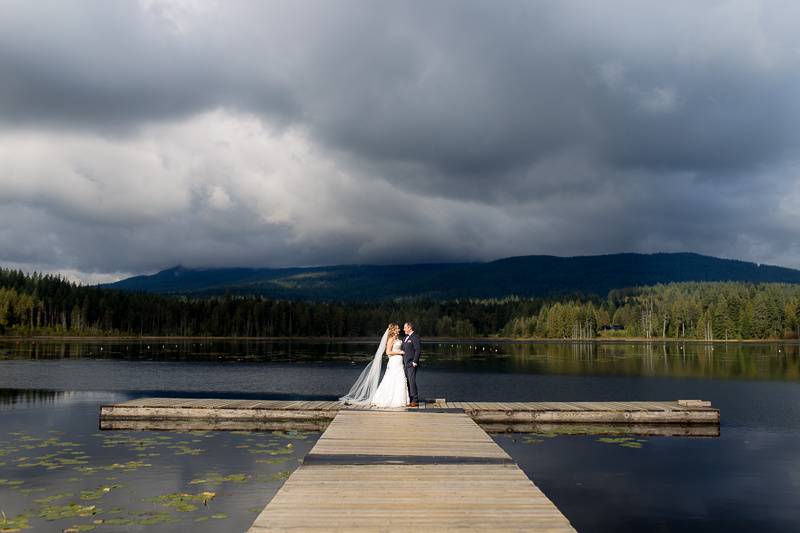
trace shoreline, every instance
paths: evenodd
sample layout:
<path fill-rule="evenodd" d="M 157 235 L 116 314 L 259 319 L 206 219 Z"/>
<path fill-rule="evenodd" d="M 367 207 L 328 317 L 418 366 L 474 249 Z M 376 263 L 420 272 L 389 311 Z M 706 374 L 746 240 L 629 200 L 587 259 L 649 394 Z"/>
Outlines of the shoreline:
<path fill-rule="evenodd" d="M 473 337 L 424 337 L 423 342 L 480 343 L 535 344 L 605 344 L 642 343 L 659 344 L 670 343 L 695 344 L 800 344 L 800 339 L 722 339 L 708 340 L 688 338 L 655 338 L 633 337 L 578 339 L 548 338 Z M 305 336 L 293 337 L 280 336 L 270 337 L 193 336 L 145 336 L 123 335 L 95 336 L 53 335 L 30 335 L 26 336 L 10 335 L 0 337 L 0 341 L 168 341 L 280 341 L 325 342 L 346 342 L 357 343 L 374 341 L 373 337 L 309 337 Z"/>

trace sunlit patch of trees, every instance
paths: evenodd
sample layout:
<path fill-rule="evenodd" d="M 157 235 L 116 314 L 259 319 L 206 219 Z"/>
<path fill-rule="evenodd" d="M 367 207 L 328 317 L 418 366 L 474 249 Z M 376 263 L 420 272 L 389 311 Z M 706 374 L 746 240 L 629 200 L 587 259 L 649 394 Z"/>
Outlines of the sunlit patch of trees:
<path fill-rule="evenodd" d="M 422 298 L 410 298 L 373 302 L 321 302 L 280 300 L 231 295 L 199 298 L 127 292 L 79 285 L 56 276 L 0 269 L 0 335 L 141 335 L 170 336 L 289 337 L 371 337 L 382 331 L 389 321 L 413 320 L 426 337 L 460 337 L 500 336 L 516 338 L 587 339 L 602 337 L 684 338 L 710 340 L 799 338 L 800 332 L 800 285 L 726 282 L 677 283 L 613 290 L 603 299 L 578 295 L 553 299 L 524 298 L 437 300 Z"/>
<path fill-rule="evenodd" d="M 800 337 L 800 285 L 788 284 L 754 284 L 735 282 L 704 282 L 700 283 L 677 283 L 613 290 L 605 301 L 559 301 L 542 304 L 536 315 L 514 317 L 504 328 L 503 334 L 512 337 L 584 339 L 598 337 L 682 338 L 705 340 L 766 339 L 791 339 Z M 622 329 L 617 331 L 610 328 L 614 325 Z"/>

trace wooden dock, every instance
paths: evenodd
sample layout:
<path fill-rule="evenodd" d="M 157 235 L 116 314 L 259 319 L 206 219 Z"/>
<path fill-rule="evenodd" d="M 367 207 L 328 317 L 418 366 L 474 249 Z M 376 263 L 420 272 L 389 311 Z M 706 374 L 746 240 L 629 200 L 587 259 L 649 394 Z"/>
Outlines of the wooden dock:
<path fill-rule="evenodd" d="M 486 431 L 675 435 L 718 437 L 720 413 L 707 402 L 689 399 L 670 402 L 450 402 L 442 399 L 423 402 L 415 409 L 366 409 L 331 401 L 289 401 L 164 398 L 143 398 L 100 407 L 100 429 L 173 430 L 261 430 L 290 429 L 325 430 L 318 442 L 253 523 L 249 533 L 288 531 L 442 531 L 453 530 L 574 532 L 573 527 L 552 502 L 540 491 Z"/>
<path fill-rule="evenodd" d="M 709 402 L 686 400 L 667 402 L 452 402 L 441 399 L 421 403 L 418 411 L 423 412 L 433 409 L 450 409 L 462 411 L 489 432 L 515 431 L 547 432 L 557 425 L 568 427 L 571 433 L 599 433 L 606 427 L 610 433 L 622 433 L 637 428 L 639 433 L 658 435 L 691 435 L 714 436 L 719 434 L 720 411 L 711 407 Z M 102 406 L 100 410 L 100 429 L 173 430 L 269 430 L 291 428 L 301 430 L 323 431 L 339 412 L 355 409 L 336 401 L 294 401 L 167 398 L 142 398 L 121 403 Z"/>
<path fill-rule="evenodd" d="M 302 464 L 290 477 L 253 523 L 249 533 L 289 531 L 452 531 L 458 530 L 571 532 L 575 530 L 558 509 L 526 476 L 507 454 L 464 412 L 428 409 L 413 411 L 345 410 L 336 410 L 335 417 Z"/>

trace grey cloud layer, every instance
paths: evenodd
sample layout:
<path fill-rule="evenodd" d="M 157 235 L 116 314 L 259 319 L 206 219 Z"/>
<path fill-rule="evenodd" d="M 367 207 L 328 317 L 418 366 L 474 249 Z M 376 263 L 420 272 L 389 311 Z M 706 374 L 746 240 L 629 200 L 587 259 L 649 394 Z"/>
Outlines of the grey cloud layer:
<path fill-rule="evenodd" d="M 577 254 L 635 250 L 690 250 L 800 266 L 792 201 L 799 198 L 797 174 L 800 108 L 800 8 L 795 2 L 434 2 L 204 2 L 182 1 L 98 2 L 3 2 L 0 11 L 0 151 L 15 149 L 14 165 L 0 161 L 0 223 L 11 223 L 11 205 L 27 223 L 0 234 L 0 260 L 104 272 L 137 272 L 176 264 L 293 264 L 465 259 L 484 259 L 517 253 Z M 35 238 L 25 227 L 52 234 L 65 254 L 49 254 L 45 239 L 38 255 L 20 244 Z M 111 163 L 98 167 L 81 147 L 63 153 L 59 139 L 78 136 Z M 119 183 L 135 183 L 142 172 L 164 174 L 146 183 L 156 193 L 137 197 Z M 248 133 L 271 138 L 274 159 L 257 157 Z M 52 193 L 65 172 L 88 191 L 81 194 Z M 97 245 L 126 250 L 111 257 L 96 252 Z M 155 209 L 138 209 L 129 197 L 148 204 L 157 198 Z M 112 167 L 124 155 L 136 171 Z M 302 146 L 294 161 L 276 155 Z M 59 153 L 55 166 L 47 156 L 50 145 Z M 36 145 L 25 160 L 18 147 Z M 418 253 L 397 252 L 411 241 Z M 249 126 L 250 116 L 257 116 L 264 128 Z M 161 165 L 142 161 L 148 150 Z M 46 141 L 17 142 L 23 136 Z"/>

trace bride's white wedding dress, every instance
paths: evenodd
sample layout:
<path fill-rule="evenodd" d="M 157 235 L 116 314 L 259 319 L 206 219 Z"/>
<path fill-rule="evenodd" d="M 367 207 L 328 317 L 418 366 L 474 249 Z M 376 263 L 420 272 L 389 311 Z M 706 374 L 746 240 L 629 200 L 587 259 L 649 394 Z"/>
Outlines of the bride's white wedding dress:
<path fill-rule="evenodd" d="M 382 381 L 380 377 L 383 356 L 386 349 L 390 330 L 387 328 L 371 361 L 366 365 L 348 393 L 339 399 L 346 405 L 389 407 L 405 407 L 409 402 L 409 398 L 405 372 L 402 355 L 388 357 L 387 367 Z M 393 342 L 391 351 L 400 351 L 402 342 L 398 339 Z"/>
<path fill-rule="evenodd" d="M 384 375 L 372 399 L 371 404 L 378 407 L 405 407 L 409 402 L 409 397 L 405 372 L 402 355 L 394 355 L 388 357 L 387 367 Z M 391 351 L 401 351 L 402 342 L 399 339 L 394 341 Z"/>

